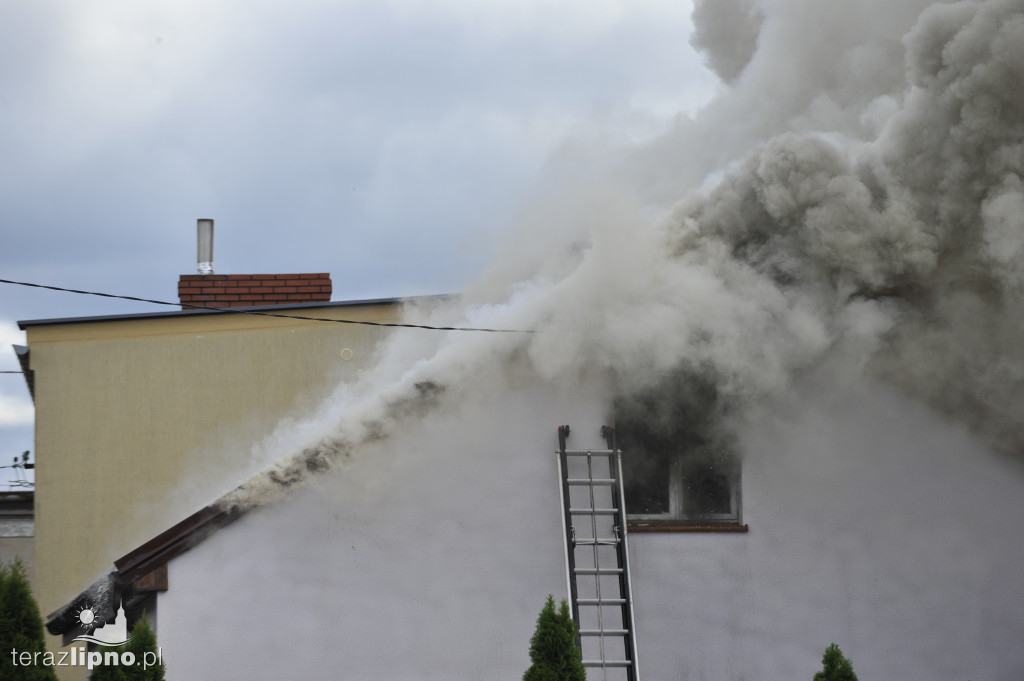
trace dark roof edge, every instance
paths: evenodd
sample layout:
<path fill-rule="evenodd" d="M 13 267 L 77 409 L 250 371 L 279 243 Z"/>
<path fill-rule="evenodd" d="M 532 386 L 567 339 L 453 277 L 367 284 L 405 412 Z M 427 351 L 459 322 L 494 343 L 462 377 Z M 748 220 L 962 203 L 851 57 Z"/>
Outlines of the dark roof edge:
<path fill-rule="evenodd" d="M 62 635 L 78 626 L 68 613 L 74 613 L 80 604 L 101 600 L 96 594 L 109 601 L 108 592 L 117 594 L 130 593 L 137 581 L 203 541 L 208 537 L 245 514 L 246 510 L 221 506 L 220 499 L 197 511 L 178 523 L 114 561 L 114 568 L 63 606 L 47 616 L 46 627 L 52 635 Z"/>
<path fill-rule="evenodd" d="M 221 528 L 239 518 L 245 512 L 235 508 L 227 509 L 221 508 L 216 502 L 205 507 L 113 562 L 125 584 L 129 585 L 193 547 Z"/>
<path fill-rule="evenodd" d="M 12 346 L 15 352 L 20 365 L 22 368 L 22 373 L 31 397 L 34 404 L 34 372 L 31 368 L 30 363 L 30 351 L 29 347 L 16 344 Z"/>
<path fill-rule="evenodd" d="M 81 628 L 81 623 L 77 615 L 84 608 L 92 609 L 98 620 L 104 624 L 113 620 L 114 616 L 113 604 L 115 600 L 120 604 L 120 598 L 125 589 L 115 570 L 110 570 L 74 598 L 47 616 L 45 624 L 47 630 L 51 635 L 59 636 Z"/>
<path fill-rule="evenodd" d="M 454 294 L 437 294 L 429 295 L 344 301 L 334 301 L 262 306 L 228 308 L 212 310 L 208 309 L 195 309 L 160 312 L 45 319 L 23 320 L 17 322 L 20 329 L 24 330 L 30 326 L 37 326 L 131 320 L 171 317 L 182 317 L 206 315 L 244 314 L 251 311 L 275 311 L 296 309 L 335 308 L 411 303 L 433 300 L 442 300 L 452 298 Z"/>

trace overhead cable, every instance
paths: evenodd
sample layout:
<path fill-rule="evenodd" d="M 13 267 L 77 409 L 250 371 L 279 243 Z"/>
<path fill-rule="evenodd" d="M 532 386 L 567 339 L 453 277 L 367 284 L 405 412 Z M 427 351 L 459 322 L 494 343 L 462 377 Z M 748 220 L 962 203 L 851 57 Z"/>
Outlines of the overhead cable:
<path fill-rule="evenodd" d="M 371 321 L 327 318 L 277 313 L 247 308 L 229 308 L 208 306 L 197 304 L 179 303 L 122 295 L 66 288 L 42 284 L 0 279 L 0 283 L 52 290 L 83 295 L 88 295 L 161 305 L 212 311 L 299 320 L 384 327 L 407 328 L 442 331 L 459 331 L 501 333 L 535 333 L 531 330 L 466 327 L 436 326 L 419 324 L 378 322 Z"/>

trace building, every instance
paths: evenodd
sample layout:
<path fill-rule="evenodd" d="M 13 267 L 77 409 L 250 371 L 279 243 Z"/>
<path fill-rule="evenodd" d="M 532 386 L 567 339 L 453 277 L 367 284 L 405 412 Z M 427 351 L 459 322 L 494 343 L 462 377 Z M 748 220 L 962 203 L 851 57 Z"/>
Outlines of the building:
<path fill-rule="evenodd" d="M 32 383 L 36 415 L 36 527 L 34 588 L 43 614 L 55 611 L 110 568 L 110 560 L 167 528 L 167 517 L 186 516 L 199 506 L 194 499 L 214 498 L 253 465 L 251 446 L 271 433 L 281 415 L 297 415 L 316 408 L 334 390 L 364 368 L 388 328 L 371 324 L 397 321 L 399 300 L 330 302 L 330 277 L 319 275 L 210 275 L 204 279 L 207 291 L 195 292 L 195 277 L 181 277 L 182 302 L 228 307 L 240 296 L 250 298 L 241 304 L 272 303 L 248 309 L 287 317 L 231 313 L 189 308 L 178 311 L 66 319 L 29 320 L 18 323 L 27 335 L 27 348 L 19 356 Z M 289 301 L 252 299 L 259 294 L 234 291 L 288 289 L 293 281 L 314 282 L 316 291 L 282 291 Z M 354 324 L 328 323 L 299 317 L 349 320 Z M 47 641 L 51 651 L 64 645 L 60 637 Z"/>
<path fill-rule="evenodd" d="M 425 679 L 517 677 L 525 670 L 534 621 L 547 595 L 568 596 L 558 425 L 571 425 L 570 446 L 588 451 L 608 448 L 601 428 L 615 421 L 623 451 L 636 659 L 641 680 L 812 677 L 825 646 L 838 641 L 862 677 L 1007 679 L 1024 667 L 1020 522 L 1024 515 L 1024 480 L 1019 469 L 990 453 L 966 432 L 890 389 L 831 365 L 803 378 L 790 396 L 766 403 L 734 427 L 735 458 L 694 458 L 701 445 L 685 428 L 643 430 L 657 399 L 630 413 L 605 376 L 584 371 L 570 380 L 553 380 L 499 343 L 489 355 L 449 357 L 472 380 L 403 382 L 377 411 L 350 422 L 362 434 L 321 470 L 318 446 L 282 443 L 302 473 L 261 475 L 251 453 L 278 437 L 281 422 L 311 414 L 336 391 L 372 369 L 370 358 L 387 329 L 211 311 L 26 322 L 37 404 L 37 586 L 51 633 L 74 634 L 74 613 L 90 598 L 152 613 L 170 677 Z M 274 306 L 273 313 L 376 321 L 400 319 L 400 300 Z"/>
<path fill-rule="evenodd" d="M 8 562 L 17 558 L 23 562 L 31 579 L 34 560 L 34 506 L 33 502 L 34 492 L 30 490 L 19 490 L 15 491 L 0 492 L 0 563 Z"/>

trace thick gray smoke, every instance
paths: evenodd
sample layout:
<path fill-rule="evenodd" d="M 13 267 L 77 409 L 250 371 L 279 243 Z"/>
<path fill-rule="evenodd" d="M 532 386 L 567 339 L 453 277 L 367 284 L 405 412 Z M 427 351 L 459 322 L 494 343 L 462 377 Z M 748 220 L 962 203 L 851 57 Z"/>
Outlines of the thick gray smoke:
<path fill-rule="evenodd" d="M 756 49 L 758 36 L 763 22 L 763 16 L 752 0 L 696 0 L 692 16 L 694 31 L 690 41 L 691 45 L 706 54 L 706 65 L 727 84 L 735 80 L 750 61 Z"/>
<path fill-rule="evenodd" d="M 333 424 L 321 439 L 254 478 L 226 498 L 226 504 L 257 505 L 350 455 L 363 442 L 386 436 L 393 425 L 444 400 L 458 400 L 465 387 L 512 361 L 546 379 L 569 382 L 583 373 L 612 375 L 620 394 L 643 393 L 673 374 L 715 384 L 718 402 L 734 410 L 789 386 L 795 374 L 839 354 L 971 425 L 1001 449 L 1019 453 L 1024 442 L 1024 327 L 1024 98 L 1024 0 L 929 4 L 920 1 L 855 3 L 856 7 L 801 0 L 697 3 L 695 44 L 707 47 L 709 65 L 730 85 L 703 111 L 654 144 L 631 155 L 604 177 L 540 202 L 526 229 L 545 234 L 542 249 L 526 238 L 454 308 L 409 311 L 412 317 L 536 331 L 528 334 L 451 334 L 437 339 L 406 333 L 395 337 L 364 384 L 345 387 L 325 413 Z"/>

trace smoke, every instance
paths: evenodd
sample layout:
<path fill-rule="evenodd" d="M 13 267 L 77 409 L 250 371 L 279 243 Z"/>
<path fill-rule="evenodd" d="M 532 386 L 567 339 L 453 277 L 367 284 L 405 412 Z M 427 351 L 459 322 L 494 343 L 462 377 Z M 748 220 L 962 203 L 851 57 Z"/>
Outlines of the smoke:
<path fill-rule="evenodd" d="M 706 65 L 727 84 L 735 80 L 753 57 L 757 44 L 757 39 L 763 23 L 763 15 L 751 0 L 696 0 L 691 18 L 695 29 L 690 41 L 693 47 L 706 53 Z"/>
<path fill-rule="evenodd" d="M 509 333 L 397 333 L 382 349 L 376 369 L 339 393 L 324 414 L 332 425 L 316 440 L 249 480 L 222 501 L 234 507 L 259 505 L 352 456 L 363 444 L 388 436 L 403 421 L 460 399 L 466 389 L 509 364 L 552 382 L 571 382 L 583 375 L 608 375 L 623 396 L 659 390 L 687 403 L 686 386 L 715 386 L 715 413 L 730 414 L 788 387 L 798 374 L 837 354 L 966 423 L 1001 450 L 1019 453 L 1024 442 L 1024 382 L 1023 305 L 1024 195 L 1024 0 L 965 1 L 947 4 L 866 2 L 855 7 L 795 0 L 768 2 L 697 3 L 694 44 L 707 49 L 709 66 L 729 84 L 700 114 L 601 173 L 589 172 L 576 185 L 559 181 L 522 214 L 526 223 L 500 262 L 457 302 L 408 311 L 409 319 L 526 331 Z"/>

